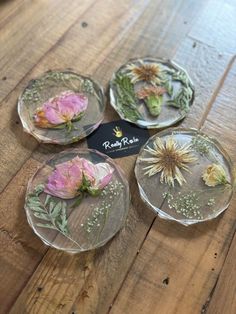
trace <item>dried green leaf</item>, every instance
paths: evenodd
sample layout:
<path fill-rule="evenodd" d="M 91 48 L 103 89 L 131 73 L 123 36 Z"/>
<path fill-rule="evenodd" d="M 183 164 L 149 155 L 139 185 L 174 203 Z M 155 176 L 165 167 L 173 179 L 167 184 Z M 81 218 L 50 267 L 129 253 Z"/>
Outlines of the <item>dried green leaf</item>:
<path fill-rule="evenodd" d="M 52 211 L 50 211 L 51 218 L 52 216 L 54 219 L 58 216 L 60 215 L 62 208 L 62 202 L 58 202 L 55 207 L 54 207 Z"/>
<path fill-rule="evenodd" d="M 37 212 L 33 212 L 34 216 L 41 219 L 48 221 L 50 221 L 51 220 L 49 216 L 46 214 Z"/>
<path fill-rule="evenodd" d="M 125 117 L 134 122 L 141 118 L 141 115 L 137 109 L 137 99 L 135 94 L 134 87 L 132 83 L 130 78 L 126 75 L 121 74 L 117 74 L 115 80 L 116 87 L 117 93 L 117 104 L 120 108 L 123 113 Z"/>
<path fill-rule="evenodd" d="M 45 200 L 44 204 L 46 207 L 51 199 L 51 196 L 49 195 L 47 195 Z"/>

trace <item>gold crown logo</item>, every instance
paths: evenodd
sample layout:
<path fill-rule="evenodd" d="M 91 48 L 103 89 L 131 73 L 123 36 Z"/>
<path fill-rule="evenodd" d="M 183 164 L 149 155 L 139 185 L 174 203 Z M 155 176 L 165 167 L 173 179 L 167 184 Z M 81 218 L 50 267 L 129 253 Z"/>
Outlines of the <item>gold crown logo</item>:
<path fill-rule="evenodd" d="M 123 133 L 121 129 L 120 128 L 116 126 L 113 130 L 115 132 L 112 134 L 119 138 L 120 137 L 122 137 Z"/>

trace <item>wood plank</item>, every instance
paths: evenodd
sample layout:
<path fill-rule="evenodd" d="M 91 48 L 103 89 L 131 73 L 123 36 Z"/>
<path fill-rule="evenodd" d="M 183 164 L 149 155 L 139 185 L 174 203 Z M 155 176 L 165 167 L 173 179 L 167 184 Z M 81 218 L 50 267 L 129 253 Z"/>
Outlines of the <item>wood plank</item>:
<path fill-rule="evenodd" d="M 44 270 L 49 261 L 49 257 L 47 254 L 42 263 L 26 287 L 25 291 L 21 294 L 11 312 L 22 311 L 26 308 L 32 310 L 36 310 L 43 313 L 52 311 L 56 306 L 57 310 L 60 304 L 64 304 L 63 311 L 67 312 L 70 310 L 82 312 L 91 312 L 95 311 L 105 313 L 125 275 L 126 271 L 129 267 L 131 262 L 136 255 L 138 249 L 150 225 L 151 219 L 147 219 L 144 225 L 141 219 L 145 219 L 145 215 L 150 215 L 150 212 L 143 212 L 143 207 L 140 208 L 140 203 L 137 197 L 137 205 L 135 200 L 134 208 L 139 208 L 138 213 L 132 207 L 130 212 L 129 221 L 126 226 L 115 239 L 101 250 L 98 251 L 92 259 L 93 263 L 88 275 L 86 282 L 80 289 L 80 284 L 79 287 L 77 297 L 73 305 L 73 300 L 65 300 L 65 293 L 63 288 L 63 293 L 52 291 L 47 288 L 54 284 L 50 278 L 53 268 Z M 215 86 L 223 73 L 228 59 L 223 57 L 224 66 L 219 62 L 217 58 L 212 58 L 213 62 L 209 67 L 216 67 L 216 74 L 211 86 Z M 116 161 L 129 173 L 132 174 L 132 166 L 134 161 L 129 158 Z M 74 273 L 75 281 L 78 281 L 79 275 L 82 269 L 75 269 L 71 263 L 68 271 Z M 43 295 L 37 295 L 35 288 L 39 282 L 43 288 Z M 57 258 L 63 263 L 68 263 L 68 259 L 67 255 L 60 256 L 56 253 Z M 132 191 L 132 195 L 136 195 L 137 191 L 136 185 L 131 185 Z M 66 280 L 62 274 L 59 281 Z M 210 47 L 206 54 L 213 53 Z M 212 90 L 209 90 L 208 97 L 212 95 Z M 134 179 L 132 175 L 129 179 L 133 183 Z M 131 161 L 131 165 L 127 165 L 127 160 Z M 188 46 L 192 48 L 193 42 Z M 197 57 L 193 54 L 193 60 Z M 123 277 L 120 274 L 122 268 Z M 99 298 L 101 292 L 103 297 Z M 222 70 L 222 73 L 219 69 L 219 66 Z M 41 271 L 44 274 L 42 278 Z M 126 259 L 123 258 L 125 253 Z"/>
<path fill-rule="evenodd" d="M 0 93 L 0 102 L 6 97 L 26 74 L 44 55 L 68 30 L 74 23 L 82 18 L 84 13 L 94 2 L 94 0 L 82 1 L 68 0 L 67 2 L 63 1 L 55 0 L 49 2 L 46 0 L 40 1 L 25 1 L 21 7 L 17 9 L 16 14 L 10 17 L 1 29 L 0 45 L 1 49 L 0 54 L 0 66 L 2 83 Z"/>
<path fill-rule="evenodd" d="M 33 232 L 26 222 L 26 216 L 23 207 L 24 206 L 25 190 L 29 179 L 36 170 L 40 163 L 34 160 L 28 160 L 20 171 L 13 179 L 1 196 L 0 207 L 1 222 L 0 225 L 0 266 L 0 280 L 1 284 L 0 305 L 0 313 L 7 313 L 13 301 L 17 296 L 31 275 L 33 271 L 42 258 L 43 254 L 47 249 L 39 239 L 33 235 Z"/>
<path fill-rule="evenodd" d="M 0 29 L 6 22 L 11 19 L 21 7 L 24 1 L 25 0 L 20 0 L 16 1 L 0 1 Z"/>
<path fill-rule="evenodd" d="M 199 313 L 206 310 L 207 305 L 228 251 L 235 230 L 236 208 L 235 195 L 228 210 L 222 215 L 216 219 L 199 225 L 195 225 L 187 228 L 172 222 L 156 219 L 152 228 L 148 235 L 131 271 L 126 279 L 113 307 L 111 313 L 123 313 L 128 308 L 131 313 L 149 313 L 153 312 L 168 313 Z M 234 106 L 236 99 L 234 88 L 236 81 L 236 64 L 235 61 L 209 113 L 202 129 L 209 134 L 217 137 L 228 149 L 235 163 L 235 141 L 236 131 Z M 165 205 L 161 208 L 165 210 Z"/>
<path fill-rule="evenodd" d="M 234 135 L 236 115 L 235 104 L 235 98 L 236 66 L 236 56 L 232 58 L 233 65 L 232 68 L 228 74 L 223 86 L 212 107 L 207 117 L 206 122 L 201 129 L 205 132 L 207 130 L 209 134 L 216 137 L 222 143 L 225 148 L 229 153 L 234 161 L 236 160 L 235 156 L 236 138 Z M 231 128 L 233 124 L 234 128 Z"/>
<path fill-rule="evenodd" d="M 235 55 L 236 47 L 235 33 L 236 31 L 236 0 L 227 0 L 223 1 L 219 0 L 210 0 L 207 5 L 205 9 L 200 16 L 197 22 L 192 29 L 189 36 L 201 42 L 203 42 L 211 46 L 216 48 L 221 53 L 227 52 Z"/>
<path fill-rule="evenodd" d="M 210 300 L 209 308 L 207 310 L 207 314 L 223 314 L 221 313 L 233 314 L 235 313 L 236 305 L 236 297 L 235 299 L 236 291 L 236 285 L 235 281 L 236 275 L 235 259 L 236 253 L 236 235 L 234 235 L 234 238 L 231 244 L 230 249 L 223 267 L 223 269 L 218 280 L 212 297 Z"/>

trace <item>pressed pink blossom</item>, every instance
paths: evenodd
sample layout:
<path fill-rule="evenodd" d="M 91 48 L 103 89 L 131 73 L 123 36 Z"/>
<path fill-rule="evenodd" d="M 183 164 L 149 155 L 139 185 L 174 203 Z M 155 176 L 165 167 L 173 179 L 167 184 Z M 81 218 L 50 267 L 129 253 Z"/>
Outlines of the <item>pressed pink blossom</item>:
<path fill-rule="evenodd" d="M 60 164 L 55 167 L 56 168 L 48 178 L 48 182 L 45 188 L 45 193 L 65 199 L 73 198 L 81 194 L 82 191 L 85 191 L 92 195 L 97 195 L 110 181 L 112 179 L 113 169 L 108 163 L 101 163 L 95 164 L 83 158 L 76 157 L 69 161 Z"/>
<path fill-rule="evenodd" d="M 95 165 L 91 162 L 84 159 L 83 160 L 83 173 L 85 178 L 88 183 L 89 181 L 89 185 L 87 189 L 88 192 L 93 195 L 97 194 L 101 190 L 110 182 L 114 169 L 107 163 L 99 163 Z"/>
<path fill-rule="evenodd" d="M 82 184 L 83 178 L 83 174 L 82 170 L 80 166 L 80 159 L 77 157 L 69 161 L 56 165 L 55 169 L 49 177 L 48 182 L 45 188 L 45 193 L 65 199 L 69 199 L 79 195 L 80 191 L 79 190 Z"/>
<path fill-rule="evenodd" d="M 75 121 L 81 118 L 82 115 L 87 108 L 88 102 L 88 98 L 84 95 L 79 93 L 75 93 L 72 91 L 66 91 L 50 99 L 42 105 L 42 107 L 37 110 L 34 116 L 34 121 L 36 126 L 43 128 L 52 128 L 62 124 L 71 125 L 71 122 Z"/>

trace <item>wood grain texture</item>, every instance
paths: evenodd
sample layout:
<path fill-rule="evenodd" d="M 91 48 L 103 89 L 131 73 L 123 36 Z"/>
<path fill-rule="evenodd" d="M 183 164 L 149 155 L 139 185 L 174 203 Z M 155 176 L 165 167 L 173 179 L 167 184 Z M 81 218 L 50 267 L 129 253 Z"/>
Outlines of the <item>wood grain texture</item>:
<path fill-rule="evenodd" d="M 236 291 L 236 286 L 235 282 L 236 272 L 235 262 L 236 250 L 236 234 L 231 244 L 230 250 L 227 256 L 227 258 L 224 264 L 224 267 L 221 273 L 218 281 L 214 291 L 213 292 L 207 312 L 207 314 L 222 314 L 220 313 L 234 314 L 236 307 L 236 297 L 235 299 Z"/>
<path fill-rule="evenodd" d="M 234 140 L 230 132 L 236 132 L 232 120 L 235 115 L 231 100 L 235 78 L 234 62 L 230 62 L 236 44 L 232 39 L 235 27 L 234 15 L 235 1 L 206 0 L 175 1 L 147 0 L 70 1 L 53 0 L 47 1 L 9 0 L 0 2 L 0 77 L 1 81 L 0 98 L 0 191 L 0 211 L 3 218 L 0 227 L 0 288 L 0 313 L 91 313 L 106 313 L 110 308 L 112 313 L 195 313 L 193 309 L 199 312 L 204 302 L 203 312 L 209 304 L 213 289 L 223 265 L 234 231 L 235 210 L 231 206 L 221 219 L 189 229 L 157 219 L 153 215 L 140 201 L 133 171 L 136 156 L 131 156 L 116 160 L 125 172 L 130 183 L 132 202 L 128 219 L 125 226 L 112 241 L 99 250 L 77 255 L 70 255 L 45 247 L 33 233 L 27 223 L 23 209 L 26 183 L 38 165 L 54 153 L 65 148 L 51 145 L 40 145 L 31 137 L 23 132 L 16 111 L 17 97 L 30 79 L 49 69 L 70 67 L 81 73 L 91 75 L 105 87 L 114 70 L 131 57 L 150 55 L 172 58 L 188 70 L 196 86 L 196 100 L 189 115 L 181 125 L 194 127 L 203 126 L 203 130 L 214 134 L 215 129 L 231 153 L 234 153 Z M 111 106 L 107 106 L 104 121 L 110 121 L 119 118 Z M 222 129 L 219 122 L 224 112 L 223 122 L 231 121 L 227 129 Z M 228 271 L 219 281 L 220 292 Z M 86 147 L 86 140 L 71 146 Z M 225 115 L 224 101 L 227 102 L 228 114 Z M 230 295 L 228 309 L 232 304 Z"/>
<path fill-rule="evenodd" d="M 1 29 L 1 39 L 0 66 L 2 77 L 8 78 L 3 81 L 2 87 L 0 91 L 0 100 L 1 102 L 25 75 L 44 55 L 47 51 L 51 49 L 77 20 L 82 17 L 84 12 L 93 4 L 93 0 L 80 1 L 70 0 L 66 2 L 64 1 L 53 0 L 51 1 L 44 0 L 40 1 L 26 1 L 17 9 L 16 13 L 12 18 L 8 19 Z"/>
<path fill-rule="evenodd" d="M 47 249 L 40 240 L 35 237 L 32 230 L 26 223 L 26 216 L 24 210 L 24 206 L 25 192 L 28 181 L 36 170 L 40 163 L 34 160 L 28 160 L 16 176 L 12 180 L 5 190 L 1 195 L 0 208 L 1 221 L 0 226 L 0 266 L 0 280 L 1 284 L 0 303 L 0 313 L 6 313 L 12 303 L 26 283 Z"/>
<path fill-rule="evenodd" d="M 189 36 L 193 38 L 198 41 L 202 42 L 210 46 L 214 47 L 221 53 L 227 52 L 231 54 L 235 54 L 236 50 L 235 32 L 236 32 L 236 0 L 228 0 L 224 1 L 218 0 L 210 0 L 207 4 L 205 9 L 200 16 L 197 22 L 194 26 L 190 32 Z"/>

